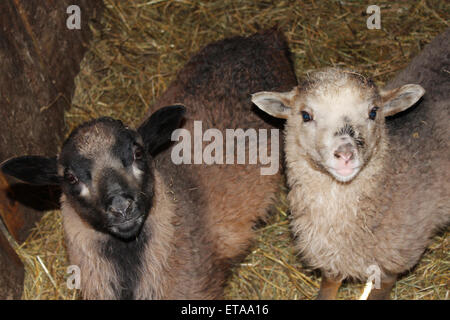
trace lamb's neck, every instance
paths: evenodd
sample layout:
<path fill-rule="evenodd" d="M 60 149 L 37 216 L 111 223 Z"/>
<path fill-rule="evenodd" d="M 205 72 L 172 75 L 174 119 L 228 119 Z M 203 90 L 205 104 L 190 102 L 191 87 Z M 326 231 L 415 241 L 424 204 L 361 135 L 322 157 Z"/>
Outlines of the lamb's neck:
<path fill-rule="evenodd" d="M 136 293 L 136 298 L 147 299 L 153 298 L 158 299 L 164 298 L 169 290 L 172 282 L 169 261 L 174 249 L 175 229 L 174 225 L 175 213 L 175 204 L 171 197 L 171 193 L 160 175 L 156 170 L 155 175 L 155 184 L 154 203 L 146 222 L 145 227 L 150 233 L 150 239 L 149 239 L 144 257 L 145 261 L 142 268 L 143 280 Z"/>

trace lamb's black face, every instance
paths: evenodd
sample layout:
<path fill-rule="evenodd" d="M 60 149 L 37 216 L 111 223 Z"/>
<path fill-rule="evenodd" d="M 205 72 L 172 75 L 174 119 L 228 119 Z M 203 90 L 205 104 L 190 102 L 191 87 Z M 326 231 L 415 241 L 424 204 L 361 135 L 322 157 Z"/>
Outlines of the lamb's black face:
<path fill-rule="evenodd" d="M 98 231 L 109 233 L 121 239 L 130 240 L 137 236 L 152 206 L 154 189 L 154 170 L 151 158 L 168 145 L 173 131 L 179 127 L 186 110 L 179 104 L 158 109 L 135 131 L 124 126 L 121 121 L 110 118 L 100 118 L 86 123 L 77 128 L 64 143 L 59 157 L 51 157 L 28 155 L 12 158 L 0 164 L 0 169 L 5 173 L 30 184 L 39 185 L 60 185 L 68 203 L 74 208 L 83 219 Z"/>
<path fill-rule="evenodd" d="M 101 118 L 84 124 L 75 130 L 64 144 L 58 160 L 58 174 L 62 179 L 61 185 L 66 198 L 81 216 L 87 222 L 99 231 L 106 232 L 123 239 L 132 239 L 138 235 L 152 205 L 154 183 L 150 157 L 145 151 L 142 138 L 137 132 L 126 127 L 120 121 L 109 118 Z"/>

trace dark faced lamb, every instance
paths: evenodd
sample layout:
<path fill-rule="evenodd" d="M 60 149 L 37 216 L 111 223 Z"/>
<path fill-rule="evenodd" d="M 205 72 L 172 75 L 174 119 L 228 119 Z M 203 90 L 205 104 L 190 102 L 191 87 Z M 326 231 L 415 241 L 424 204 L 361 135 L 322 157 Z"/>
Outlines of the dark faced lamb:
<path fill-rule="evenodd" d="M 354 72 L 336 69 L 328 69 L 309 74 L 303 83 L 288 93 L 260 92 L 253 95 L 253 102 L 266 112 L 276 117 L 287 119 L 285 131 L 285 145 L 289 198 L 292 215 L 291 227 L 296 237 L 296 244 L 308 264 L 322 271 L 322 283 L 318 298 L 334 299 L 343 279 L 350 278 L 365 281 L 371 276 L 379 276 L 380 284 L 372 290 L 368 299 L 385 299 L 389 297 L 397 276 L 413 267 L 418 261 L 435 233 L 450 222 L 450 160 L 448 140 L 449 96 L 450 88 L 448 42 L 450 32 L 447 31 L 426 48 L 396 80 L 384 90 L 379 90 L 373 82 Z M 385 124 L 385 117 L 392 116 L 413 106 L 425 92 L 424 88 L 428 91 L 421 103 Z M 406 84 L 415 81 L 422 85 Z"/>
<path fill-rule="evenodd" d="M 226 128 L 273 128 L 251 109 L 250 93 L 259 90 L 287 90 L 297 83 L 283 37 L 276 31 L 272 30 L 246 38 L 238 37 L 211 44 L 198 53 L 179 73 L 175 81 L 152 109 L 156 111 L 135 131 L 116 119 L 102 118 L 90 121 L 77 128 L 66 140 L 58 157 L 23 156 L 9 160 L 1 166 L 4 172 L 32 184 L 59 184 L 62 189 L 61 208 L 70 263 L 79 266 L 81 271 L 81 289 L 85 299 L 209 299 L 222 298 L 224 285 L 232 264 L 244 256 L 251 242 L 253 225 L 259 219 L 263 218 L 279 183 L 279 174 L 261 175 L 261 164 L 174 164 L 171 148 L 165 148 L 173 132 L 183 120 L 183 127 L 193 137 L 194 120 L 202 121 L 203 129 L 215 128 L 224 133 Z M 173 104 L 184 104 L 188 110 L 186 118 L 182 107 Z"/>

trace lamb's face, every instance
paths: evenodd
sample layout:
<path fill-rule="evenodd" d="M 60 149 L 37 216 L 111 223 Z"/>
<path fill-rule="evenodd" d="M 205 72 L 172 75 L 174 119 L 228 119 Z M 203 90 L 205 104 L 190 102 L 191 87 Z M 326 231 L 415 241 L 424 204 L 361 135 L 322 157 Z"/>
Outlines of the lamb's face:
<path fill-rule="evenodd" d="M 154 191 L 154 170 L 151 158 L 168 145 L 173 131 L 179 127 L 185 113 L 185 108 L 179 104 L 158 109 L 135 131 L 124 126 L 121 121 L 110 118 L 101 118 L 87 122 L 74 130 L 64 144 L 59 157 L 51 157 L 28 155 L 12 158 L 0 164 L 0 169 L 5 173 L 32 185 L 58 185 L 62 187 L 66 200 L 77 212 L 83 220 L 99 231 L 111 234 L 122 239 L 128 240 L 137 236 L 152 206 Z"/>
<path fill-rule="evenodd" d="M 288 126 L 289 134 L 295 136 L 298 151 L 306 156 L 320 168 L 332 175 L 337 181 L 346 182 L 352 180 L 370 159 L 376 150 L 384 129 L 384 118 L 378 114 L 381 102 L 377 91 L 374 86 L 349 78 L 342 82 L 323 84 L 319 87 L 300 92 L 301 97 L 293 104 L 293 111 L 288 118 Z"/>
<path fill-rule="evenodd" d="M 330 68 L 310 74 L 304 82 L 289 92 L 280 93 L 274 92 L 260 92 L 252 95 L 252 100 L 259 108 L 276 117 L 287 119 L 286 133 L 288 137 L 286 143 L 287 152 L 291 158 L 290 161 L 296 161 L 295 156 L 304 158 L 316 168 L 330 175 L 340 182 L 348 182 L 355 178 L 377 151 L 380 142 L 384 135 L 384 117 L 395 114 L 412 106 L 425 92 L 420 85 L 408 84 L 396 89 L 380 92 L 372 82 L 359 74 L 349 71 Z"/>
<path fill-rule="evenodd" d="M 63 192 L 70 203 L 83 218 L 87 222 L 99 231 L 106 232 L 123 239 L 130 239 L 138 234 L 152 205 L 153 191 L 153 177 L 150 159 L 144 150 L 142 138 L 137 132 L 126 127 L 119 121 L 107 118 L 101 118 L 82 125 L 74 131 L 65 143 L 58 159 L 58 176 L 63 177 L 61 184 Z"/>

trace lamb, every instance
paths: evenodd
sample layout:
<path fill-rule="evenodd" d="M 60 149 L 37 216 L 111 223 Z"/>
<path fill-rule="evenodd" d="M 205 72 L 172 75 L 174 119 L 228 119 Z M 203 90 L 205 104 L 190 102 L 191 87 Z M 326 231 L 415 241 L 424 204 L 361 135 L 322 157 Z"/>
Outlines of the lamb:
<path fill-rule="evenodd" d="M 57 157 L 25 156 L 9 159 L 1 167 L 4 172 L 25 182 L 39 185 L 56 184 L 62 187 L 61 204 L 66 241 L 70 263 L 79 266 L 81 273 L 81 287 L 84 299 L 214 299 L 223 297 L 223 289 L 232 265 L 246 254 L 252 239 L 252 229 L 256 221 L 265 217 L 271 196 L 278 188 L 280 175 L 260 176 L 260 165 L 175 165 L 171 159 L 171 148 L 167 148 L 174 130 L 180 126 L 192 132 L 194 120 L 201 120 L 205 129 L 214 127 L 220 130 L 227 128 L 273 128 L 273 124 L 267 123 L 251 108 L 250 93 L 257 90 L 286 90 L 297 84 L 286 43 L 279 31 L 269 30 L 247 38 L 237 37 L 210 44 L 191 59 L 153 108 L 153 113 L 135 131 L 118 120 L 104 117 L 84 123 L 71 133 Z M 258 193 L 251 192 L 253 188 L 258 188 Z"/>
<path fill-rule="evenodd" d="M 290 191 L 288 196 L 291 210 L 291 227 L 296 237 L 296 245 L 308 264 L 322 271 L 322 279 L 318 299 L 334 299 L 343 279 L 348 278 L 363 281 L 379 276 L 380 286 L 371 291 L 368 299 L 388 299 L 397 276 L 413 267 L 418 261 L 435 233 L 450 223 L 450 188 L 448 131 L 449 107 L 449 57 L 446 46 L 450 33 L 449 30 L 426 48 L 396 80 L 384 90 L 379 90 L 372 81 L 355 72 L 331 68 L 308 74 L 303 83 L 288 92 L 260 92 L 253 95 L 252 100 L 260 108 L 273 116 L 286 119 L 285 135 L 286 171 Z M 385 123 L 385 118 L 406 110 L 416 103 L 425 92 L 423 85 L 428 93 L 420 104 Z M 415 84 L 404 84 L 410 81 L 419 81 L 422 86 Z"/>

